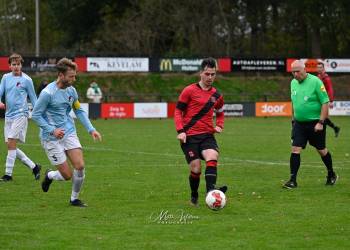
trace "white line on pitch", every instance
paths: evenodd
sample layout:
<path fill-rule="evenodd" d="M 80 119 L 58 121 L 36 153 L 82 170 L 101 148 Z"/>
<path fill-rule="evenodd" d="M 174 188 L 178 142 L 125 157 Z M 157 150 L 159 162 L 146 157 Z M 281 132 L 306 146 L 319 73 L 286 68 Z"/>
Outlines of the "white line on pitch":
<path fill-rule="evenodd" d="M 120 153 L 127 154 L 131 154 L 152 155 L 163 156 L 178 157 L 182 157 L 184 156 L 180 154 L 162 153 L 149 152 L 137 151 L 129 151 L 117 150 L 109 148 L 103 147 L 93 147 L 87 146 L 83 148 L 87 150 L 98 151 L 107 151 Z M 241 159 L 230 157 L 220 157 L 220 159 L 225 160 L 225 159 L 230 161 L 241 162 L 248 164 L 267 165 L 289 166 L 289 163 L 285 162 L 277 162 L 267 161 L 257 160 Z M 310 165 L 310 162 L 303 163 L 302 161 L 302 166 L 309 167 L 311 167 L 324 168 L 323 164 L 319 163 L 315 163 L 315 165 Z M 340 165 L 342 166 L 350 162 L 350 161 L 342 161 L 340 162 L 336 162 L 336 165 Z M 39 144 L 24 144 L 22 145 L 33 146 L 42 146 Z M 225 161 L 221 163 L 221 165 L 225 165 Z M 227 163 L 226 164 L 230 165 L 231 164 Z"/>

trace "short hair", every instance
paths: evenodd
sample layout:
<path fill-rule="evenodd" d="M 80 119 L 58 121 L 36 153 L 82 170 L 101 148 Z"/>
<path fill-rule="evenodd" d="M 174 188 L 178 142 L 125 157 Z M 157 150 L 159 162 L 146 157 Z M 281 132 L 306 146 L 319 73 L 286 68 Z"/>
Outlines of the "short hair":
<path fill-rule="evenodd" d="M 56 65 L 56 70 L 57 68 L 58 73 L 62 73 L 64 74 L 70 69 L 77 70 L 77 64 L 71 60 L 67 58 L 63 58 L 59 60 Z"/>
<path fill-rule="evenodd" d="M 322 62 L 318 62 L 317 65 L 322 65 L 322 67 L 324 67 L 324 63 Z"/>
<path fill-rule="evenodd" d="M 201 69 L 202 71 L 205 70 L 206 67 L 211 68 L 215 68 L 216 70 L 216 60 L 213 58 L 210 57 L 208 58 L 203 59 L 203 60 L 201 64 Z"/>
<path fill-rule="evenodd" d="M 13 53 L 8 59 L 8 63 L 10 64 L 13 62 L 11 61 L 15 61 L 19 60 L 22 64 L 24 61 L 21 55 L 16 53 Z"/>

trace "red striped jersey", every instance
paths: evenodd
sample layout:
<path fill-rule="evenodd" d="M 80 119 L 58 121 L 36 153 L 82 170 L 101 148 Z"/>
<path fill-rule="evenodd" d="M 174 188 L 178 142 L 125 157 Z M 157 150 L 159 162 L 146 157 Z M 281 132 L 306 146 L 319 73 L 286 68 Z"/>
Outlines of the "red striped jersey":
<path fill-rule="evenodd" d="M 213 122 L 214 112 L 216 112 L 216 126 L 223 128 L 224 124 L 224 116 L 223 107 L 224 103 L 223 96 L 212 86 L 209 90 L 202 89 L 198 82 L 185 87 L 180 95 L 176 106 L 174 118 L 176 129 L 178 133 L 185 132 L 187 136 L 208 133 L 214 133 L 214 126 Z"/>

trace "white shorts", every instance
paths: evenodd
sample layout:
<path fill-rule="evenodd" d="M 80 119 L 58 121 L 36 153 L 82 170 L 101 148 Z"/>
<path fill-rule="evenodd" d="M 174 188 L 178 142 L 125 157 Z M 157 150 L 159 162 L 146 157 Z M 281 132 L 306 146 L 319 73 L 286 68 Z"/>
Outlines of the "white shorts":
<path fill-rule="evenodd" d="M 28 118 L 24 116 L 23 116 L 12 119 L 6 118 L 5 119 L 4 134 L 5 142 L 8 142 L 8 139 L 16 139 L 23 143 L 25 142 L 26 135 L 28 124 Z"/>
<path fill-rule="evenodd" d="M 60 140 L 54 141 L 44 141 L 46 140 L 41 141 L 41 143 L 46 152 L 47 156 L 50 161 L 52 165 L 59 165 L 65 162 L 67 159 L 65 151 L 78 148 L 82 148 L 78 136 L 77 138 L 77 134 L 73 133 L 64 138 Z"/>

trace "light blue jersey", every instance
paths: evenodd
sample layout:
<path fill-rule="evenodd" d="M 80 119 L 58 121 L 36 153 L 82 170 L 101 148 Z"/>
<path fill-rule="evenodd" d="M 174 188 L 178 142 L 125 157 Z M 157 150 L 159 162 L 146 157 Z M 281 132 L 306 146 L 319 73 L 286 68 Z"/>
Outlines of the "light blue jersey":
<path fill-rule="evenodd" d="M 32 79 L 29 76 L 22 72 L 20 76 L 14 76 L 12 72 L 3 75 L 0 86 L 0 98 L 5 94 L 6 104 L 6 110 L 5 117 L 12 119 L 17 117 L 24 116 L 29 117 L 29 112 L 27 100 L 28 96 L 33 106 L 36 104 L 37 98 L 35 93 Z"/>
<path fill-rule="evenodd" d="M 37 123 L 40 128 L 40 136 L 42 140 L 59 140 L 53 135 L 53 131 L 57 128 L 63 129 L 65 133 L 65 137 L 70 134 L 76 132 L 75 124 L 73 118 L 69 114 L 72 108 L 79 120 L 88 131 L 90 133 L 95 130 L 90 121 L 85 111 L 80 106 L 76 89 L 73 86 L 62 89 L 58 88 L 55 80 L 47 86 L 41 93 L 36 104 L 35 104 L 32 115 L 32 119 Z"/>

